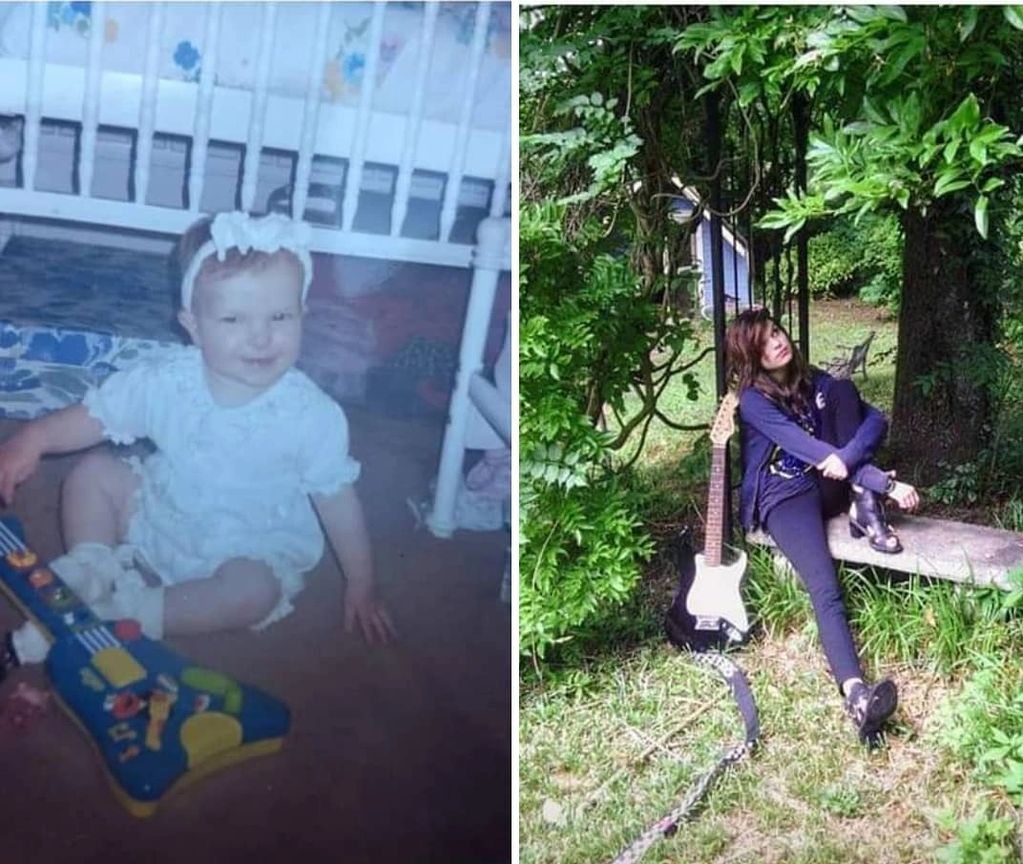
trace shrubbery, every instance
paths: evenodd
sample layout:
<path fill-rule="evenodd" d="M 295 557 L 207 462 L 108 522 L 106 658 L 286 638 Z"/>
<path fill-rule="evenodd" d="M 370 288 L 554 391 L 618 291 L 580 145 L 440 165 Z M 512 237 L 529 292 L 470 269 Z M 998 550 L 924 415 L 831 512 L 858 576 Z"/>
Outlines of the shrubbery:
<path fill-rule="evenodd" d="M 593 407 L 620 401 L 629 384 L 633 359 L 644 347 L 657 307 L 645 301 L 626 261 L 600 252 L 600 226 L 587 226 L 571 237 L 565 233 L 563 207 L 523 205 L 520 222 L 520 340 L 519 349 L 520 461 L 520 582 L 519 615 L 520 651 L 542 659 L 550 647 L 575 635 L 629 597 L 641 574 L 641 564 L 652 554 L 652 543 L 642 528 L 637 498 L 611 469 L 610 437 L 595 424 Z"/>
<path fill-rule="evenodd" d="M 867 214 L 856 226 L 850 217 L 838 217 L 829 230 L 811 237 L 808 244 L 809 266 L 809 287 L 813 297 L 858 295 L 861 299 L 873 305 L 886 306 L 894 311 L 898 308 L 902 275 L 902 233 L 896 216 L 888 214 L 882 215 Z"/>

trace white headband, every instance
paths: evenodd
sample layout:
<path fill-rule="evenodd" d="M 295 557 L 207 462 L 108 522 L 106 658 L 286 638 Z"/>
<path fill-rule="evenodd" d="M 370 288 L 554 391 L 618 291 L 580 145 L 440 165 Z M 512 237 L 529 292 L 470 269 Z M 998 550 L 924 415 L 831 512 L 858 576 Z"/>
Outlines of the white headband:
<path fill-rule="evenodd" d="M 312 278 L 313 269 L 308 247 L 310 240 L 310 226 L 305 222 L 291 219 L 281 214 L 272 213 L 262 217 L 253 217 L 240 211 L 218 213 L 210 225 L 211 240 L 200 247 L 193 257 L 182 279 L 181 298 L 182 309 L 191 310 L 195 279 L 204 260 L 214 253 L 223 262 L 229 249 L 236 248 L 244 255 L 251 250 L 273 254 L 283 249 L 290 251 L 297 257 L 303 268 L 303 281 L 301 299 L 303 307 Z"/>

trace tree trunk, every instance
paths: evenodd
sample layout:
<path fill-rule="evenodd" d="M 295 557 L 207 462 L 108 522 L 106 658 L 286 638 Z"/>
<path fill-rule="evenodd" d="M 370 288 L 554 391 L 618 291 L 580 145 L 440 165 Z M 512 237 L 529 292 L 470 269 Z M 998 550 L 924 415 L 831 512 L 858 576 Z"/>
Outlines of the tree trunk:
<path fill-rule="evenodd" d="M 927 485 L 944 476 L 939 461 L 953 465 L 974 460 L 990 439 L 992 404 L 984 386 L 970 370 L 970 361 L 980 357 L 974 346 L 992 343 L 996 337 L 997 303 L 981 274 L 984 242 L 963 210 L 939 201 L 924 215 L 911 209 L 904 214 L 904 261 L 891 446 L 902 477 Z"/>

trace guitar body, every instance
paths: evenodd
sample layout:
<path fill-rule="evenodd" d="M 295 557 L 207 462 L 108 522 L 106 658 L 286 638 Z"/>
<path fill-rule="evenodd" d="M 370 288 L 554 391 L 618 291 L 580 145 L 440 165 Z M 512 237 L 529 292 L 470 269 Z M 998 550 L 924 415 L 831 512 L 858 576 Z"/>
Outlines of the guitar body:
<path fill-rule="evenodd" d="M 45 663 L 62 707 L 93 740 L 118 799 L 134 816 L 150 816 L 167 793 L 222 767 L 279 749 L 290 726 L 290 712 L 284 703 L 257 689 L 239 683 L 215 671 L 192 663 L 161 644 L 142 635 L 134 621 L 102 622 L 53 571 L 43 566 L 25 545 L 18 521 L 0 518 L 0 587 L 22 612 L 34 619 L 54 642 Z"/>
<path fill-rule="evenodd" d="M 695 556 L 695 577 L 686 601 L 689 612 L 700 622 L 721 617 L 742 634 L 736 641 L 744 641 L 750 629 L 747 613 L 740 592 L 741 583 L 746 571 L 747 557 L 745 552 L 741 552 L 736 560 L 728 564 L 711 565 L 701 553 Z"/>
<path fill-rule="evenodd" d="M 749 638 L 750 626 L 740 589 L 746 566 L 746 556 L 743 552 L 736 561 L 726 565 L 708 565 L 704 554 L 694 554 L 692 547 L 692 531 L 685 527 L 676 538 L 673 548 L 673 556 L 679 579 L 678 589 L 664 621 L 668 639 L 677 647 L 696 651 L 719 650 L 746 642 Z"/>

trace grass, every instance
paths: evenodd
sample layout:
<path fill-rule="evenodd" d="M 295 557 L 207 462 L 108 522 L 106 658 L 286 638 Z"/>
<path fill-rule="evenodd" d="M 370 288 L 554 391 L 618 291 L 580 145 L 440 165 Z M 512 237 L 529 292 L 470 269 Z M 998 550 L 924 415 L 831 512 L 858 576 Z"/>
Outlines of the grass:
<path fill-rule="evenodd" d="M 824 663 L 806 596 L 790 578 L 775 575 L 769 555 L 757 554 L 749 575 L 751 607 L 762 611 L 759 637 L 734 657 L 749 677 L 758 706 L 763 733 L 758 751 L 719 779 L 693 821 L 655 846 L 644 860 L 655 862 L 926 862 L 955 837 L 952 827 L 984 808 L 1002 817 L 1015 811 L 973 771 L 977 747 L 987 733 L 982 705 L 995 702 L 988 690 L 971 700 L 960 700 L 965 681 L 996 658 L 1012 669 L 1023 643 L 1019 621 L 1000 617 L 995 606 L 980 612 L 952 602 L 957 587 L 945 582 L 935 586 L 872 580 L 869 599 L 851 573 L 844 574 L 854 610 L 874 610 L 856 625 L 868 642 L 882 632 L 901 632 L 900 641 L 865 661 L 871 675 L 892 675 L 900 684 L 901 704 L 885 748 L 871 752 L 859 746 Z M 592 656 L 575 674 L 552 673 L 544 682 L 524 681 L 520 726 L 520 860 L 525 864 L 609 861 L 650 824 L 676 806 L 690 786 L 726 747 L 741 740 L 742 724 L 727 689 L 715 675 L 687 661 L 659 637 L 649 637 L 628 648 Z M 945 673 L 937 636 L 948 627 L 962 639 L 963 658 L 954 675 Z M 931 599 L 959 611 L 931 621 L 921 612 Z M 1007 678 L 1006 692 L 1018 691 L 1019 673 Z"/>
<path fill-rule="evenodd" d="M 893 676 L 900 686 L 900 706 L 885 748 L 871 752 L 859 746 L 823 659 L 808 597 L 794 579 L 776 574 L 768 552 L 752 552 L 745 597 L 759 624 L 757 639 L 734 656 L 750 680 L 760 712 L 762 739 L 757 751 L 719 779 L 693 820 L 649 850 L 643 862 L 740 862 L 808 864 L 839 862 L 1020 861 L 1019 808 L 1023 797 L 998 777 L 1023 768 L 989 747 L 994 730 L 1023 736 L 1023 671 L 1017 659 L 1023 650 L 1023 623 L 998 592 L 971 592 L 951 583 L 901 580 L 868 570 L 842 569 L 853 626 L 869 676 Z M 675 576 L 664 553 L 653 561 L 636 597 L 622 612 L 611 639 L 576 648 L 569 666 L 548 665 L 542 678 L 524 671 L 520 704 L 520 861 L 526 864 L 608 862 L 649 825 L 677 805 L 691 785 L 742 732 L 741 720 L 726 687 L 710 672 L 687 661 L 662 639 L 658 625 L 675 588 Z M 663 539 L 683 521 L 697 524 L 704 505 L 707 471 L 706 438 L 660 426 L 652 429 L 638 474 L 649 490 L 652 531 Z M 813 362 L 820 363 L 875 331 L 867 380 L 856 378 L 865 399 L 890 411 L 894 378 L 895 325 L 854 304 L 832 301 L 812 307 Z M 697 403 L 679 399 L 667 412 L 681 422 L 707 421 L 713 414 L 713 363 L 698 371 L 706 385 Z M 1023 511 L 1005 510 L 1006 523 L 1023 525 Z"/>

